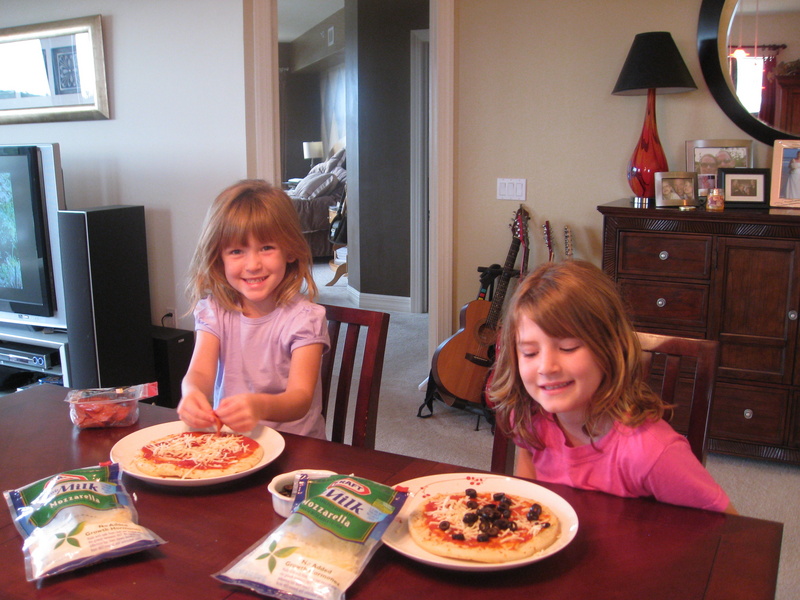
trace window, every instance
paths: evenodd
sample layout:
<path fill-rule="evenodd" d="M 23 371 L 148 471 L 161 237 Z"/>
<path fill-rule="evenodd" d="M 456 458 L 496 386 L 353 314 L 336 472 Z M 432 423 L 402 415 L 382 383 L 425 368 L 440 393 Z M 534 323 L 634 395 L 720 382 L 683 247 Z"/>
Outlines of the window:
<path fill-rule="evenodd" d="M 740 101 L 747 111 L 752 114 L 758 114 L 760 110 L 761 106 L 763 83 L 763 57 L 743 57 L 736 60 L 737 64 L 736 93 Z"/>

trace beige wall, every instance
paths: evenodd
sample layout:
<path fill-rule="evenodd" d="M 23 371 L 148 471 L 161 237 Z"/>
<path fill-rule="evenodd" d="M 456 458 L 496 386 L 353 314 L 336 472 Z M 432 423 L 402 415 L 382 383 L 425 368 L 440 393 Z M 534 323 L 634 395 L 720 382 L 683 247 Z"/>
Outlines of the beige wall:
<path fill-rule="evenodd" d="M 206 209 L 221 189 L 246 175 L 245 114 L 242 2 L 210 0 L 139 0 L 130 3 L 111 0 L 1 0 L 0 28 L 102 14 L 111 120 L 0 125 L 0 143 L 58 142 L 61 150 L 68 207 L 73 208 L 121 204 L 142 204 L 146 208 L 152 319 L 157 324 L 168 306 L 185 312 L 184 278 Z M 181 319 L 182 327 L 193 329 L 192 317 Z"/>
<path fill-rule="evenodd" d="M 576 255 L 600 263 L 602 221 L 595 205 L 628 195 L 625 167 L 640 133 L 644 112 L 644 97 L 615 97 L 610 94 L 635 33 L 656 30 L 671 31 L 699 88 L 693 93 L 658 97 L 657 113 L 660 133 L 671 168 L 684 169 L 684 140 L 747 137 L 724 116 L 708 92 L 698 64 L 695 39 L 700 0 L 617 0 L 574 2 L 543 0 L 457 0 L 456 5 L 456 158 L 454 308 L 476 297 L 477 267 L 504 261 L 511 240 L 508 226 L 517 204 L 495 199 L 497 177 L 527 178 L 533 266 L 544 258 L 540 224 L 548 219 L 559 236 L 566 224 L 574 230 Z M 107 121 L 5 125 L 0 128 L 0 143 L 60 142 L 68 201 L 73 208 L 114 204 L 143 204 L 147 211 L 153 322 L 157 322 L 167 305 L 184 309 L 183 280 L 206 207 L 220 189 L 246 174 L 246 140 L 242 2 L 210 0 L 142 0 L 133 3 L 107 0 L 3 0 L 0 28 L 103 13 L 112 119 Z M 756 166 L 769 166 L 769 149 L 756 142 Z M 192 318 L 183 318 L 180 325 L 191 328 Z"/>
<path fill-rule="evenodd" d="M 627 163 L 641 131 L 646 98 L 610 95 L 636 32 L 670 30 L 696 83 L 697 92 L 657 96 L 657 116 L 660 136 L 671 170 L 685 169 L 684 141 L 714 138 L 750 139 L 721 112 L 705 86 L 696 51 L 696 34 L 700 0 L 618 0 L 575 2 L 554 2 L 546 0 L 457 0 L 456 5 L 457 58 L 455 260 L 454 302 L 458 306 L 474 298 L 478 289 L 477 266 L 503 262 L 512 239 L 508 226 L 517 203 L 496 200 L 496 178 L 527 178 L 527 206 L 532 215 L 530 226 L 532 252 L 530 266 L 547 259 L 540 227 L 547 219 L 558 234 L 557 258 L 563 257 L 561 238 L 565 224 L 573 230 L 576 256 L 601 264 L 602 220 L 596 205 L 631 195 L 626 176 Z M 770 154 L 767 147 L 756 142 L 756 166 L 768 167 Z"/>

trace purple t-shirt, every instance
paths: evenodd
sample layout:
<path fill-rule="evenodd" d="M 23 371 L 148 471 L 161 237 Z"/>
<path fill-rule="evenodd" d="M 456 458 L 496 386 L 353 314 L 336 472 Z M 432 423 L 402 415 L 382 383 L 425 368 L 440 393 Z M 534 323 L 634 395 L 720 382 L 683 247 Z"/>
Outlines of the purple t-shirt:
<path fill-rule="evenodd" d="M 610 431 L 592 445 L 573 447 L 567 445 L 565 435 L 551 415 L 537 415 L 533 423 L 545 447 L 544 451 L 533 448 L 518 437 L 514 440 L 517 445 L 531 452 L 537 480 L 568 485 L 577 488 L 600 491 L 624 497 L 651 497 L 666 503 L 724 512 L 730 499 L 691 451 L 688 441 L 663 420 L 646 422 L 638 427 L 632 428 L 616 422 Z"/>
<path fill-rule="evenodd" d="M 194 311 L 196 329 L 216 336 L 220 342 L 220 353 L 214 392 L 214 407 L 224 397 L 242 393 L 279 393 L 286 390 L 292 353 L 295 349 L 306 345 L 320 343 L 326 352 L 330 346 L 325 308 L 309 301 L 299 294 L 285 305 L 278 307 L 268 315 L 257 318 L 249 318 L 238 312 L 223 310 L 211 296 L 201 300 Z M 265 425 L 276 430 L 324 439 L 326 438 L 325 425 L 321 412 L 322 403 L 321 384 L 318 379 L 310 409 L 304 417 L 295 421 L 282 423 L 263 421 Z"/>

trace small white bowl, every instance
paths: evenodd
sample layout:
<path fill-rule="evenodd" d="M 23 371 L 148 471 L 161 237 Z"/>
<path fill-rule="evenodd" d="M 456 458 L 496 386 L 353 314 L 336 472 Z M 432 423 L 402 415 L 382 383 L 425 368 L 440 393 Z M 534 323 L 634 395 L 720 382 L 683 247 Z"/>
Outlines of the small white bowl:
<path fill-rule="evenodd" d="M 268 485 L 268 490 L 272 494 L 273 506 L 276 513 L 284 518 L 288 517 L 291 512 L 295 491 L 294 487 L 295 477 L 301 474 L 306 474 L 311 477 L 323 477 L 332 475 L 336 475 L 336 472 L 327 470 L 303 469 L 285 473 L 275 476 Z M 287 496 L 281 492 L 285 486 L 292 486 L 292 496 Z"/>

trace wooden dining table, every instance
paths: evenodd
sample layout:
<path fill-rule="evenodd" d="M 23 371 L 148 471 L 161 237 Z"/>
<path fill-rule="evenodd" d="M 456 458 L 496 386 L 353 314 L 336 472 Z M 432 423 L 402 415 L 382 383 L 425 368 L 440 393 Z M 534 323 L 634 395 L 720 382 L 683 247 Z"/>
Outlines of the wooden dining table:
<path fill-rule="evenodd" d="M 557 485 L 540 484 L 567 500 L 578 516 L 579 528 L 572 542 L 551 557 L 514 569 L 486 572 L 452 571 L 421 563 L 382 545 L 347 592 L 347 600 L 412 598 L 475 599 L 679 599 L 774 599 L 783 528 L 781 523 L 674 506 L 647 499 L 629 499 Z M 125 474 L 122 481 L 134 499 L 140 523 L 167 541 L 158 547 L 33 582 L 26 582 L 21 538 L 7 509 L 0 514 L 0 599 L 15 599 L 193 599 L 245 599 L 258 597 L 254 592 L 220 582 L 212 577 L 284 521 L 274 512 L 267 486 L 274 475 L 302 468 L 326 469 L 355 475 L 390 485 L 425 476 L 475 470 L 436 461 L 436 443 L 431 441 L 428 460 L 285 434 L 285 449 L 273 462 L 244 478 L 204 487 L 182 487 L 155 485 Z M 114 443 L 137 430 L 177 419 L 176 410 L 142 403 L 137 424 L 120 428 L 79 429 L 70 422 L 65 387 L 39 385 L 0 398 L 0 484 L 3 490 L 13 489 L 66 470 L 107 462 Z"/>

